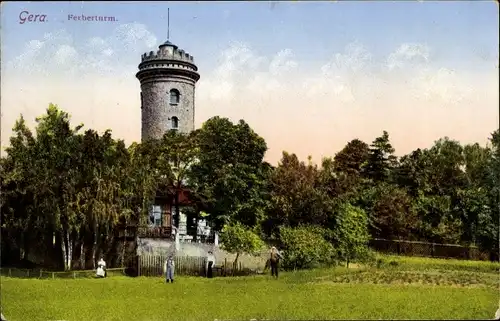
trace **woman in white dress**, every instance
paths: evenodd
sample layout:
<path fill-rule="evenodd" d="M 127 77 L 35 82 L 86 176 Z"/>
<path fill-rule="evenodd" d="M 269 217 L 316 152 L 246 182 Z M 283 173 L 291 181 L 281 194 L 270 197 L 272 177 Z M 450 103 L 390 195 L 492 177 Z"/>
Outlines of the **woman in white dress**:
<path fill-rule="evenodd" d="M 99 277 L 103 278 L 106 277 L 106 263 L 103 259 L 102 256 L 97 265 L 98 265 L 96 273 L 96 276 Z"/>

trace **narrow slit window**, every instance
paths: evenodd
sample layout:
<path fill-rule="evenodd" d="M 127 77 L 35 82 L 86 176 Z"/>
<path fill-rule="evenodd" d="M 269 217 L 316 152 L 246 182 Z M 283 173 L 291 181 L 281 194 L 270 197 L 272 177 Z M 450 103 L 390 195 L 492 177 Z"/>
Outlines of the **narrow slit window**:
<path fill-rule="evenodd" d="M 173 116 L 171 120 L 172 124 L 172 129 L 178 129 L 178 122 L 179 122 L 177 117 L 174 116 L 174 118 Z"/>

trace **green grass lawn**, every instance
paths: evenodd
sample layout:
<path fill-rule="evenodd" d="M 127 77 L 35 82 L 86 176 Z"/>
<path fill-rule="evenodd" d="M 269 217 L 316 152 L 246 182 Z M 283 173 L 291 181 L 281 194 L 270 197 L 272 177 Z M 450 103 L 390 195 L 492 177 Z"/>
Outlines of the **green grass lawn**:
<path fill-rule="evenodd" d="M 283 273 L 278 280 L 263 276 L 206 279 L 190 277 L 178 277 L 175 284 L 165 284 L 161 278 L 141 278 L 111 277 L 107 279 L 91 279 L 47 280 L 2 278 L 1 299 L 4 315 L 9 321 L 40 320 L 150 320 L 174 320 L 257 319 L 483 319 L 491 319 L 498 307 L 498 264 L 475 262 L 384 257 L 387 267 L 351 269 L 339 268 Z"/>

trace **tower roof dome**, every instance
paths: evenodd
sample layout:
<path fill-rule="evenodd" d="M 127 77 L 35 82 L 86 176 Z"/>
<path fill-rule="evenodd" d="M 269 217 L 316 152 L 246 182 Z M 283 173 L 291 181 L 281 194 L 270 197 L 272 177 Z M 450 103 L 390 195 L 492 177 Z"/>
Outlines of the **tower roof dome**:
<path fill-rule="evenodd" d="M 178 46 L 177 46 L 168 40 L 167 41 L 160 45 L 159 48 L 165 47 L 168 46 L 175 48 L 173 49 L 178 49 Z"/>

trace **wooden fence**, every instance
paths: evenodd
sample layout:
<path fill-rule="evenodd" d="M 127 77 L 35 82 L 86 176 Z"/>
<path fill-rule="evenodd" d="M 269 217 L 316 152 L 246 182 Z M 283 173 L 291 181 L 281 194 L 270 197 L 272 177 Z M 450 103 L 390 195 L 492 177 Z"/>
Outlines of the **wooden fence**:
<path fill-rule="evenodd" d="M 370 246 L 375 250 L 382 253 L 403 255 L 410 256 L 415 256 L 441 258 L 448 258 L 476 260 L 489 260 L 489 253 L 485 253 L 475 246 L 467 247 L 459 245 L 431 243 L 415 241 L 394 240 L 378 239 L 374 239 L 370 241 Z"/>
<path fill-rule="evenodd" d="M 175 267 L 175 275 L 192 276 L 206 276 L 206 257 L 178 256 L 174 257 Z M 166 260 L 167 256 L 143 255 L 138 257 L 138 276 L 148 276 L 159 277 L 164 275 L 163 267 Z M 241 262 L 235 266 L 231 262 L 226 259 L 222 262 L 216 262 L 213 271 L 213 276 L 244 275 L 254 274 L 256 271 L 244 267 Z"/>
<path fill-rule="evenodd" d="M 65 279 L 88 278 L 95 277 L 96 273 L 96 270 L 83 270 L 67 271 L 59 272 L 49 271 L 45 271 L 42 269 L 28 269 L 6 268 L 0 268 L 0 275 L 5 277 L 22 278 L 54 279 Z M 118 276 L 124 276 L 126 268 L 110 268 L 106 270 L 107 274 L 107 277 Z"/>

